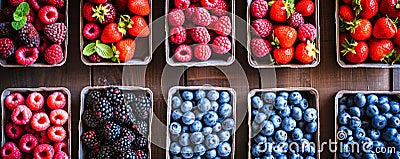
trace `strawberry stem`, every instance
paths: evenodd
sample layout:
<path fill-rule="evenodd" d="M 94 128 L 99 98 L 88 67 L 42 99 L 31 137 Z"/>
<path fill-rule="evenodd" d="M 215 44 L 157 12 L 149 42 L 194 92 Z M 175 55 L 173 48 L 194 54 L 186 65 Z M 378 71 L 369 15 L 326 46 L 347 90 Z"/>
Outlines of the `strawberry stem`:
<path fill-rule="evenodd" d="M 100 6 L 97 6 L 94 8 L 93 9 L 94 14 L 91 16 L 93 17 L 100 21 L 101 24 L 103 22 L 105 18 L 104 17 L 107 13 L 108 15 L 109 10 L 106 7 L 102 6 L 102 4 L 98 5 Z"/>
<path fill-rule="evenodd" d="M 400 0 L 397 0 L 396 9 L 400 9 Z"/>
<path fill-rule="evenodd" d="M 272 35 L 272 40 L 271 45 L 275 46 L 276 48 L 280 48 L 280 42 L 278 38 L 274 35 L 274 32 Z"/>
<path fill-rule="evenodd" d="M 361 0 L 353 0 L 352 2 L 354 12 L 355 10 L 355 15 L 358 16 L 363 9 L 362 8 L 361 4 Z"/>
<path fill-rule="evenodd" d="M 356 50 L 355 52 L 354 47 L 358 45 L 358 44 L 355 40 L 354 42 L 354 38 L 353 40 L 351 37 L 349 41 L 346 37 L 344 41 L 341 45 L 343 48 L 344 49 L 340 51 L 343 55 L 344 56 L 348 53 L 350 52 L 354 54 L 356 54 Z"/>
<path fill-rule="evenodd" d="M 284 5 L 286 9 L 287 18 L 291 18 L 290 17 L 294 12 L 295 9 L 294 0 L 286 0 L 285 2 L 284 0 Z"/>

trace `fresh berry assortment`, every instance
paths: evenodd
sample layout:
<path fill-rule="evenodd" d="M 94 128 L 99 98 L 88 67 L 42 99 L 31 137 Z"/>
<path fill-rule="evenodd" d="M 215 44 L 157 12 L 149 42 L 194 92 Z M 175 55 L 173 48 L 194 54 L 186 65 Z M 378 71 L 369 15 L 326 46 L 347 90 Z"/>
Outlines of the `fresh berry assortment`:
<path fill-rule="evenodd" d="M 235 96 L 228 90 L 203 89 L 180 89 L 176 94 L 175 92 L 169 102 L 169 110 L 171 114 L 169 118 L 168 132 L 169 134 L 169 153 L 169 158 L 205 158 L 209 159 L 216 158 L 233 158 L 234 147 L 235 115 L 235 107 L 233 103 Z"/>
<path fill-rule="evenodd" d="M 251 57 L 249 53 L 249 62 L 254 67 L 262 67 L 266 66 L 271 67 L 276 67 L 274 65 L 296 65 L 315 65 L 319 62 L 318 33 L 315 17 L 317 16 L 315 12 L 317 10 L 313 0 L 277 0 L 273 1 L 261 0 L 252 0 L 249 7 L 249 21 L 251 26 L 249 31 L 251 35 L 249 46 L 251 50 Z"/>
<path fill-rule="evenodd" d="M 145 159 L 150 158 L 150 145 L 149 141 L 150 131 L 149 133 L 152 111 L 152 101 L 149 93 L 143 90 L 132 90 L 115 87 L 106 87 L 108 88 L 90 89 L 84 94 L 84 107 L 81 118 L 83 125 L 83 131 L 80 137 L 82 145 L 84 145 L 85 158 L 92 159 L 112 159 L 116 158 L 123 159 Z"/>
<path fill-rule="evenodd" d="M 81 12 L 84 20 L 81 25 L 83 41 L 80 43 L 84 43 L 84 48 L 82 48 L 82 53 L 85 58 L 87 64 L 101 63 L 128 63 L 132 60 L 135 59 L 139 60 L 143 58 L 141 53 L 136 48 L 137 45 L 144 45 L 142 41 L 149 38 L 150 33 L 150 29 L 148 25 L 149 22 L 151 9 L 149 0 L 117 0 L 113 1 L 101 0 L 87 0 L 82 2 Z"/>
<path fill-rule="evenodd" d="M 400 33 L 397 28 L 398 24 L 398 18 L 400 14 L 399 6 L 397 1 L 387 0 L 362 0 L 352 3 L 346 0 L 339 0 L 338 14 L 339 28 L 337 29 L 339 33 L 338 54 L 338 62 L 342 65 L 348 65 L 367 64 L 372 66 L 378 64 L 387 64 L 388 66 L 400 63 L 400 52 L 399 48 L 400 44 Z"/>
<path fill-rule="evenodd" d="M 65 91 L 41 91 L 14 91 L 10 89 L 11 92 L 5 98 L 3 102 L 6 119 L 3 123 L 5 124 L 5 142 L 1 150 L 1 158 L 8 159 L 37 158 L 37 159 L 52 158 L 61 158 L 66 159 L 71 158 L 67 155 L 69 154 L 68 144 L 70 140 L 69 125 L 69 110 L 68 95 L 62 92 Z M 57 108 L 53 106 L 57 104 Z"/>
<path fill-rule="evenodd" d="M 10 66 L 17 65 L 21 65 L 25 66 L 34 65 L 41 66 L 48 65 L 50 66 L 59 65 L 65 61 L 66 55 L 66 48 L 67 28 L 65 16 L 66 11 L 65 6 L 65 0 L 8 0 L 0 11 L 1 18 L 0 19 L 0 54 L 1 64 Z"/>
<path fill-rule="evenodd" d="M 202 63 L 202 65 L 207 64 L 217 64 L 209 61 L 219 62 L 217 63 L 220 64 L 229 62 L 229 57 L 234 56 L 233 52 L 232 33 L 233 28 L 231 11 L 232 2 L 228 0 L 169 0 L 167 6 L 169 10 L 167 14 L 168 38 L 167 51 L 170 55 L 167 55 L 167 61 L 171 64 L 189 64 L 187 63 L 197 64 Z"/>
<path fill-rule="evenodd" d="M 318 157 L 315 145 L 318 145 L 318 141 L 319 118 L 318 109 L 312 96 L 312 92 L 306 91 L 280 92 L 258 91 L 250 97 L 251 108 L 249 110 L 251 124 L 249 127 L 252 138 L 250 140 L 249 155 L 252 158 L 302 158 L 313 159 Z"/>
<path fill-rule="evenodd" d="M 399 158 L 400 138 L 398 133 L 400 126 L 400 108 L 398 96 L 386 94 L 378 94 L 370 93 L 372 94 L 357 93 L 351 92 L 353 93 L 344 93 L 341 97 L 337 99 L 338 107 L 336 108 L 338 113 L 336 121 L 337 125 L 337 138 L 341 145 L 347 145 L 356 143 L 360 148 L 360 152 L 354 151 L 354 149 L 346 146 L 339 147 L 337 154 L 338 158 L 354 158 L 358 159 L 365 158 Z M 390 147 L 396 150 L 389 151 Z M 386 153 L 381 153 L 384 148 Z"/>

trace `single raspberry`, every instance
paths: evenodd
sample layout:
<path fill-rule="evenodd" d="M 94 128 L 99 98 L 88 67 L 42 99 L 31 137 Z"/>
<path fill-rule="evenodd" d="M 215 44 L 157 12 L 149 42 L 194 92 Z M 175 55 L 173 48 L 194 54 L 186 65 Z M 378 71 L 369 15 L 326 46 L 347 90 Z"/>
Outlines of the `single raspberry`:
<path fill-rule="evenodd" d="M 180 9 L 184 9 L 188 8 L 190 4 L 190 0 L 175 0 L 174 3 L 176 8 Z"/>
<path fill-rule="evenodd" d="M 20 105 L 24 105 L 25 104 L 25 100 L 22 94 L 18 93 L 13 93 L 9 95 L 5 98 L 5 104 L 8 109 L 12 110 L 16 107 Z"/>
<path fill-rule="evenodd" d="M 96 53 L 95 53 L 91 55 L 90 54 L 89 59 L 90 61 L 96 63 L 98 63 L 102 61 L 102 58 Z"/>
<path fill-rule="evenodd" d="M 185 11 L 186 13 L 185 15 L 186 19 L 192 19 L 194 14 L 196 11 L 199 6 L 200 8 L 200 4 L 196 4 L 198 3 L 194 4 L 190 4 L 189 9 L 188 7 Z"/>
<path fill-rule="evenodd" d="M 272 23 L 269 20 L 265 19 L 258 19 L 252 22 L 252 29 L 255 35 L 259 36 L 263 38 L 268 36 L 272 33 L 273 29 Z"/>
<path fill-rule="evenodd" d="M 297 29 L 298 28 L 304 24 L 304 19 L 303 17 L 300 13 L 296 12 L 293 14 L 292 14 L 288 20 L 288 22 L 289 26 L 290 26 Z"/>
<path fill-rule="evenodd" d="M 204 27 L 196 27 L 192 29 L 190 33 L 191 33 L 191 38 L 196 42 L 200 44 L 207 44 L 210 40 L 210 36 L 207 29 Z"/>
<path fill-rule="evenodd" d="M 25 22 L 29 23 L 33 23 L 34 22 L 36 18 L 36 14 L 35 14 L 34 10 L 29 10 L 27 17 L 26 15 L 27 21 Z"/>
<path fill-rule="evenodd" d="M 54 144 L 54 148 L 55 152 L 64 151 L 62 152 L 68 153 L 68 149 L 67 145 L 68 146 L 67 142 L 63 141 L 62 142 L 58 142 Z"/>
<path fill-rule="evenodd" d="M 303 42 L 306 42 L 307 40 L 314 41 L 316 37 L 316 28 L 311 24 L 305 24 L 301 26 L 298 29 L 298 39 Z"/>
<path fill-rule="evenodd" d="M 215 38 L 212 43 L 212 48 L 215 53 L 220 54 L 224 54 L 230 51 L 231 49 L 231 43 L 229 39 L 229 38 L 223 36 L 219 36 Z"/>
<path fill-rule="evenodd" d="M 37 132 L 32 128 L 30 124 L 27 124 L 23 126 L 24 129 L 26 133 L 33 134 Z"/>
<path fill-rule="evenodd" d="M 44 103 L 44 99 L 43 95 L 37 92 L 32 92 L 34 93 L 30 93 L 27 98 L 26 104 L 29 108 L 30 109 L 33 111 L 39 110 L 43 107 Z"/>
<path fill-rule="evenodd" d="M 43 23 L 49 25 L 47 24 L 52 24 L 56 22 L 58 18 L 58 14 L 59 14 L 56 8 L 52 6 L 45 6 L 43 7 L 39 10 L 38 15 L 40 19 Z"/>
<path fill-rule="evenodd" d="M 251 3 L 251 14 L 254 18 L 261 19 L 266 16 L 266 15 L 268 11 L 268 2 L 264 0 L 256 0 Z"/>
<path fill-rule="evenodd" d="M 17 7 L 20 3 L 27 1 L 25 0 L 9 0 L 10 5 L 15 6 L 13 7 Z"/>
<path fill-rule="evenodd" d="M 54 159 L 69 159 L 68 155 L 64 152 L 62 151 L 58 151 L 60 152 L 56 152 L 54 156 Z"/>
<path fill-rule="evenodd" d="M 213 30 L 212 27 L 213 29 L 216 23 L 219 19 L 217 16 L 211 16 L 211 23 L 210 24 L 207 28 L 211 29 L 212 30 Z"/>
<path fill-rule="evenodd" d="M 0 58 L 7 59 L 13 55 L 15 50 L 14 42 L 11 39 L 7 38 L 1 38 L 0 41 Z"/>
<path fill-rule="evenodd" d="M 168 20 L 169 24 L 176 27 L 179 26 L 183 25 L 185 21 L 185 16 L 184 12 L 180 9 L 173 9 L 173 11 L 172 9 L 168 15 Z"/>
<path fill-rule="evenodd" d="M 32 113 L 30 109 L 24 105 L 19 105 L 21 106 L 18 106 L 12 111 L 11 118 L 13 122 L 14 123 L 18 125 L 23 125 L 28 124 L 32 116 Z"/>
<path fill-rule="evenodd" d="M 94 4 L 93 4 L 89 2 L 85 2 L 82 8 L 82 12 L 83 16 L 87 21 L 91 22 L 95 22 L 96 20 L 96 18 L 92 16 L 94 13 L 94 11 L 93 11 L 95 7 Z"/>
<path fill-rule="evenodd" d="M 50 109 L 62 109 L 66 104 L 66 98 L 64 94 L 60 92 L 55 92 L 51 94 L 47 99 L 47 104 Z"/>
<path fill-rule="evenodd" d="M 192 58 L 192 50 L 190 46 L 185 44 L 180 45 L 175 51 L 175 54 L 174 55 L 177 60 L 181 62 L 189 62 Z"/>
<path fill-rule="evenodd" d="M 44 35 L 40 35 L 40 41 L 41 39 L 40 44 L 38 48 L 38 49 L 40 53 L 44 53 L 46 49 L 47 49 L 50 44 L 50 42 Z"/>
<path fill-rule="evenodd" d="M 20 46 L 15 53 L 15 57 L 17 62 L 18 63 L 25 66 L 33 64 L 37 59 L 38 57 L 39 52 L 38 49 L 33 47 L 31 48 L 24 46 Z"/>
<path fill-rule="evenodd" d="M 193 15 L 192 19 L 194 23 L 195 24 L 201 26 L 208 26 L 211 22 L 211 16 L 208 10 L 204 8 L 197 8 Z"/>
<path fill-rule="evenodd" d="M 35 114 L 34 114 L 31 120 L 31 124 L 32 128 L 36 130 L 37 131 L 43 131 L 47 129 L 50 125 L 50 121 L 47 114 L 43 112 L 39 112 Z"/>
<path fill-rule="evenodd" d="M 36 31 L 42 31 L 46 25 L 37 17 L 34 23 L 34 27 L 38 30 Z"/>
<path fill-rule="evenodd" d="M 223 36 L 227 36 L 231 33 L 232 29 L 232 25 L 229 17 L 227 16 L 223 16 L 219 18 L 217 22 L 215 22 L 214 26 L 213 24 L 212 30 L 213 30 L 218 34 Z"/>
<path fill-rule="evenodd" d="M 221 1 L 219 0 L 200 0 L 201 5 L 206 8 L 215 8 L 216 4 L 217 6 L 218 1 Z"/>
<path fill-rule="evenodd" d="M 58 126 L 62 126 L 63 125 L 67 122 L 68 118 L 68 114 L 65 110 L 61 109 L 57 109 L 50 112 L 50 119 L 51 123 Z"/>
<path fill-rule="evenodd" d="M 57 44 L 62 44 L 64 42 L 67 32 L 67 28 L 65 24 L 63 23 L 53 23 L 55 24 L 47 25 L 44 28 L 44 33 L 48 39 Z"/>
<path fill-rule="evenodd" d="M 58 0 L 39 0 L 39 2 L 45 4 L 49 5 L 54 6 L 56 5 Z"/>
<path fill-rule="evenodd" d="M 177 44 L 181 44 L 186 40 L 187 36 L 186 29 L 181 26 L 177 27 L 175 27 L 170 30 L 170 35 L 169 37 L 172 43 Z"/>
<path fill-rule="evenodd" d="M 8 142 L 2 147 L 1 152 L 1 158 L 6 159 L 20 159 L 22 156 L 22 154 L 15 143 L 11 142 Z"/>
<path fill-rule="evenodd" d="M 194 56 L 199 60 L 204 61 L 208 60 L 211 56 L 212 53 L 210 47 L 207 45 L 201 44 L 194 47 Z"/>
<path fill-rule="evenodd" d="M 219 16 L 223 16 L 226 15 L 226 14 L 228 10 L 228 6 L 227 2 L 226 2 L 223 0 L 219 0 L 214 8 L 211 10 L 212 14 Z"/>
<path fill-rule="evenodd" d="M 41 7 L 37 1 L 38 0 L 27 0 L 27 1 L 29 5 L 33 10 L 38 11 Z"/>
<path fill-rule="evenodd" d="M 65 1 L 63 0 L 58 0 L 56 4 L 54 6 L 57 8 L 63 8 L 65 4 Z"/>
<path fill-rule="evenodd" d="M 35 133 L 35 137 L 36 137 L 40 145 L 41 144 L 47 144 L 51 143 L 51 140 L 48 138 L 47 133 L 46 131 L 42 131 Z"/>
<path fill-rule="evenodd" d="M 34 150 L 33 154 L 35 158 L 36 159 L 49 159 L 53 158 L 54 154 L 54 150 L 52 146 L 48 144 L 40 144 L 42 145 L 38 145 Z"/>
<path fill-rule="evenodd" d="M 37 145 L 38 145 L 38 141 L 35 136 L 34 136 L 31 134 L 26 134 L 22 136 L 19 142 L 19 147 L 23 152 L 28 153 L 32 152 Z"/>
<path fill-rule="evenodd" d="M 65 130 L 62 126 L 54 126 L 50 127 L 47 131 L 47 134 L 50 140 L 51 140 L 55 142 L 61 142 L 66 138 L 67 134 Z"/>
<path fill-rule="evenodd" d="M 95 40 L 99 38 L 101 35 L 101 31 L 102 33 L 100 26 L 98 24 L 94 23 L 88 23 L 84 26 L 83 31 L 83 36 L 87 39 L 91 40 Z"/>
<path fill-rule="evenodd" d="M 45 50 L 44 55 L 45 61 L 50 64 L 53 65 L 60 63 L 64 58 L 64 56 L 62 48 L 59 44 L 53 44 Z"/>
<path fill-rule="evenodd" d="M 11 122 L 6 125 L 5 130 L 7 137 L 10 137 L 8 138 L 15 140 L 13 139 L 18 139 L 23 135 L 25 131 L 22 126 L 18 125 L 15 124 Z"/>
<path fill-rule="evenodd" d="M 251 40 L 251 44 L 252 54 L 255 56 L 260 58 L 265 56 L 271 52 L 272 50 L 272 46 L 269 41 L 268 41 L 264 39 L 259 38 L 255 38 Z"/>

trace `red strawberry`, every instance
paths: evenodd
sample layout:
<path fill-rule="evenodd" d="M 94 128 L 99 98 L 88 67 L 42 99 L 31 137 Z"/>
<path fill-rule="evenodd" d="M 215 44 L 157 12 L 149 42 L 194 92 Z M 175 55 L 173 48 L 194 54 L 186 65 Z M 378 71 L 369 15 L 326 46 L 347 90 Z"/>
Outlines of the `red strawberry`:
<path fill-rule="evenodd" d="M 145 37 L 149 36 L 150 32 L 150 30 L 148 26 L 146 21 L 145 20 L 142 16 L 133 16 L 131 19 L 133 23 L 131 24 L 132 26 L 132 28 L 129 28 L 128 26 L 128 33 L 132 36 L 141 37 Z"/>
<path fill-rule="evenodd" d="M 251 3 L 251 15 L 255 18 L 261 19 L 262 18 L 267 14 L 268 10 L 268 2 L 264 0 L 256 0 Z"/>
<path fill-rule="evenodd" d="M 119 58 L 121 62 L 125 62 L 131 60 L 133 57 L 135 52 L 136 44 L 134 40 L 132 39 L 126 39 L 119 41 L 115 46 L 117 51 L 119 52 Z"/>
<path fill-rule="evenodd" d="M 362 18 L 369 19 L 375 16 L 377 13 L 379 9 L 378 3 L 377 0 L 358 0 L 353 2 L 356 2 L 354 3 L 353 3 L 354 9 L 356 13 L 355 14 L 356 16 L 360 16 Z"/>
<path fill-rule="evenodd" d="M 319 52 L 316 48 L 314 43 L 312 43 L 309 41 L 306 42 L 308 43 L 301 43 L 297 45 L 295 53 L 295 59 L 300 62 L 305 64 L 309 64 L 309 63 L 313 62 L 316 57 L 316 53 L 317 55 Z"/>
<path fill-rule="evenodd" d="M 151 11 L 150 5 L 148 1 L 149 0 L 128 0 L 128 7 L 131 12 L 138 15 L 142 16 L 146 16 L 150 14 L 150 9 Z"/>
<path fill-rule="evenodd" d="M 343 0 L 343 3 L 350 5 L 352 4 L 352 0 Z"/>
<path fill-rule="evenodd" d="M 343 48 L 342 45 L 345 41 L 346 39 L 349 40 L 351 38 L 349 34 L 345 33 L 340 33 L 339 38 L 340 50 L 344 49 Z"/>
<path fill-rule="evenodd" d="M 341 5 L 339 8 L 339 14 L 343 21 L 346 22 L 352 22 L 354 20 L 355 16 L 355 15 L 351 6 L 347 5 Z"/>
<path fill-rule="evenodd" d="M 274 42 L 272 42 L 272 45 L 277 46 L 279 46 L 283 48 L 291 48 L 295 42 L 297 38 L 297 33 L 295 29 L 291 27 L 287 26 L 278 26 L 273 29 L 273 38 Z"/>
<path fill-rule="evenodd" d="M 398 28 L 396 33 L 392 40 L 393 40 L 393 41 L 396 45 L 400 46 L 400 28 Z"/>
<path fill-rule="evenodd" d="M 91 16 L 94 17 L 102 24 L 108 24 L 114 22 L 116 18 L 116 10 L 114 6 L 110 3 L 106 3 L 104 4 L 100 4 L 98 7 L 97 5 L 93 11 L 95 13 Z"/>
<path fill-rule="evenodd" d="M 97 19 L 91 16 L 95 13 L 93 11 L 95 7 L 94 6 L 92 3 L 86 2 L 85 2 L 82 8 L 82 12 L 83 16 L 87 21 L 91 22 L 95 22 L 96 20 Z"/>
<path fill-rule="evenodd" d="M 290 8 L 286 8 L 285 5 L 285 3 L 287 3 L 287 1 L 284 2 L 283 0 L 276 0 L 272 5 L 270 11 L 270 18 L 275 21 L 278 22 L 285 22 L 288 17 L 287 15 L 288 11 L 290 14 L 291 10 Z M 286 5 L 290 5 L 288 4 L 286 4 Z"/>
<path fill-rule="evenodd" d="M 107 43 L 112 43 L 120 41 L 123 37 L 123 35 L 119 30 L 119 28 L 117 24 L 115 23 L 110 23 L 104 28 L 101 37 L 101 42 L 104 43 L 109 44 Z"/>
<path fill-rule="evenodd" d="M 296 11 L 304 16 L 304 17 L 312 15 L 314 12 L 314 2 L 310 0 L 303 0 L 299 2 L 298 2 L 295 7 Z"/>
<path fill-rule="evenodd" d="M 389 40 L 370 39 L 368 42 L 370 50 L 370 55 L 371 60 L 378 62 L 383 61 L 386 63 L 387 63 L 391 62 L 390 55 L 391 57 L 394 52 L 393 50 L 394 48 L 393 43 Z"/>
<path fill-rule="evenodd" d="M 380 4 L 379 9 L 382 14 L 386 14 L 387 15 L 391 18 L 395 18 L 400 17 L 400 9 L 399 11 L 397 7 L 396 7 L 398 4 L 398 0 L 382 0 Z"/>
<path fill-rule="evenodd" d="M 351 30 L 350 28 L 351 33 L 350 35 L 356 40 L 361 41 L 365 40 L 371 37 L 372 33 L 372 25 L 369 20 L 365 19 L 358 19 L 360 20 L 355 20 L 355 21 L 351 23 Z"/>
<path fill-rule="evenodd" d="M 382 17 L 378 19 L 374 25 L 373 30 L 373 35 L 375 38 L 384 39 L 392 38 L 396 33 L 397 29 L 395 24 L 398 22 L 394 22 L 390 19 L 385 17 Z"/>
<path fill-rule="evenodd" d="M 294 57 L 294 48 L 292 47 L 288 47 L 290 48 L 277 48 L 273 50 L 273 57 L 276 63 L 281 64 L 286 64 L 290 62 Z"/>
<path fill-rule="evenodd" d="M 363 41 L 356 42 L 354 39 L 350 38 L 346 38 L 342 44 L 341 45 L 343 49 L 340 51 L 348 62 L 352 63 L 357 64 L 364 62 L 367 58 L 368 57 L 369 49 L 367 43 Z"/>
<path fill-rule="evenodd" d="M 107 0 L 90 0 L 88 1 L 96 4 L 102 4 L 107 2 Z"/>

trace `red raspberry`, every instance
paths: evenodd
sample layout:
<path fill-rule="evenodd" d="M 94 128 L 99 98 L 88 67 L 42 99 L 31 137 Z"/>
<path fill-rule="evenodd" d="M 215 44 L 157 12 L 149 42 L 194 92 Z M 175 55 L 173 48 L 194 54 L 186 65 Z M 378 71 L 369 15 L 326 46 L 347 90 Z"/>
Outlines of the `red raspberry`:
<path fill-rule="evenodd" d="M 56 152 L 55 156 L 54 154 L 54 159 L 69 159 L 68 155 L 64 152 L 62 151 L 58 151 L 60 152 Z"/>
<path fill-rule="evenodd" d="M 5 104 L 8 109 L 12 110 L 16 107 L 20 105 L 24 105 L 25 104 L 25 100 L 22 94 L 18 93 L 13 93 L 9 95 L 5 98 Z"/>
<path fill-rule="evenodd" d="M 28 15 L 25 17 L 27 17 L 27 21 L 25 22 L 29 23 L 33 23 L 35 21 L 36 15 L 34 11 L 35 10 L 29 10 Z"/>
<path fill-rule="evenodd" d="M 51 94 L 47 99 L 47 104 L 49 108 L 54 109 L 62 109 L 66 104 L 66 98 L 64 94 L 60 92 L 55 92 Z"/>
<path fill-rule="evenodd" d="M 221 16 L 215 24 L 214 24 L 212 29 L 218 34 L 223 36 L 227 36 L 231 33 L 232 27 L 232 25 L 229 17 L 227 16 L 222 16 L 222 18 Z"/>
<path fill-rule="evenodd" d="M 230 42 L 229 38 L 223 36 L 219 36 L 215 38 L 212 43 L 212 48 L 215 53 L 220 54 L 224 54 L 228 52 L 231 48 L 231 42 Z"/>
<path fill-rule="evenodd" d="M 19 139 L 24 133 L 25 132 L 22 126 L 18 125 L 15 124 L 11 122 L 12 123 L 8 123 L 5 128 L 5 132 L 8 138 L 9 137 L 11 139 Z"/>
<path fill-rule="evenodd" d="M 190 0 L 175 0 L 175 2 L 174 3 L 176 8 L 180 9 L 184 9 L 188 8 L 190 4 Z"/>
<path fill-rule="evenodd" d="M 251 40 L 251 44 L 252 54 L 255 56 L 260 58 L 265 56 L 271 52 L 272 51 L 272 47 L 269 41 L 268 41 L 264 39 L 259 38 L 255 38 Z"/>
<path fill-rule="evenodd" d="M 211 11 L 214 15 L 220 16 L 224 16 L 227 12 L 228 10 L 228 6 L 227 2 L 226 2 L 223 0 L 219 0 L 216 5 Z"/>
<path fill-rule="evenodd" d="M 41 132 L 37 132 L 35 135 L 35 136 L 40 144 L 47 144 L 51 143 L 51 140 L 48 138 L 47 133 L 46 131 L 39 131 Z"/>
<path fill-rule="evenodd" d="M 301 26 L 298 29 L 298 39 L 303 42 L 306 42 L 307 40 L 314 41 L 316 37 L 316 28 L 311 24 L 305 24 Z"/>
<path fill-rule="evenodd" d="M 33 47 L 31 48 L 24 46 L 20 46 L 15 53 L 17 63 L 18 63 L 25 66 L 33 64 L 37 59 L 39 54 L 39 53 L 38 49 Z"/>
<path fill-rule="evenodd" d="M 302 15 L 300 13 L 296 12 L 293 14 L 292 14 L 288 20 L 288 22 L 289 26 L 290 26 L 297 29 L 298 28 L 302 25 L 304 24 L 304 19 Z"/>
<path fill-rule="evenodd" d="M 65 139 L 67 135 L 65 129 L 61 126 L 54 126 L 50 127 L 47 131 L 47 134 L 50 140 L 54 141 L 55 142 L 61 142 Z"/>
<path fill-rule="evenodd" d="M 102 58 L 96 53 L 95 53 L 91 55 L 90 54 L 89 59 L 90 61 L 96 63 L 98 63 L 102 61 Z"/>
<path fill-rule="evenodd" d="M 38 0 L 27 0 L 27 1 L 29 5 L 33 10 L 38 11 L 40 8 L 41 7 L 37 1 Z"/>
<path fill-rule="evenodd" d="M 181 45 L 175 50 L 175 54 L 174 55 L 177 60 L 181 62 L 189 62 L 192 58 L 192 50 L 190 46 L 185 44 Z"/>
<path fill-rule="evenodd" d="M 18 106 L 12 111 L 11 118 L 13 122 L 14 123 L 18 125 L 23 125 L 28 124 L 32 116 L 32 113 L 30 109 L 24 105 L 19 105 L 21 106 Z"/>
<path fill-rule="evenodd" d="M 39 10 L 38 15 L 40 19 L 43 23 L 49 25 L 47 24 L 52 24 L 56 22 L 58 18 L 58 14 L 59 14 L 56 8 L 52 6 L 45 6 L 43 7 Z"/>
<path fill-rule="evenodd" d="M 36 159 L 52 159 L 54 155 L 54 150 L 52 146 L 48 144 L 40 144 L 42 145 L 38 145 L 34 150 L 33 154 L 35 158 Z"/>
<path fill-rule="evenodd" d="M 217 5 L 218 1 L 221 1 L 219 0 L 200 0 L 201 5 L 206 8 L 213 8 Z"/>
<path fill-rule="evenodd" d="M 93 8 L 94 10 L 95 6 L 91 3 L 89 2 L 85 2 L 82 8 L 82 12 L 83 16 L 87 21 L 91 22 L 95 22 L 96 20 L 96 18 L 91 16 L 94 14 Z"/>
<path fill-rule="evenodd" d="M 211 22 L 211 16 L 208 10 L 204 8 L 197 8 L 193 15 L 192 19 L 194 23 L 195 24 L 201 26 L 208 26 Z"/>
<path fill-rule="evenodd" d="M 187 36 L 186 29 L 181 26 L 177 27 L 175 27 L 170 30 L 170 37 L 169 37 L 172 43 L 177 44 L 181 44 L 186 40 Z"/>
<path fill-rule="evenodd" d="M 194 52 L 194 56 L 198 59 L 202 61 L 206 61 L 207 60 L 211 57 L 211 52 L 212 54 L 210 47 L 207 45 L 201 44 L 196 46 L 195 45 Z"/>
<path fill-rule="evenodd" d="M 44 52 L 48 47 L 50 43 L 50 42 L 44 35 L 40 35 L 40 41 L 41 39 L 40 44 L 38 48 L 38 49 L 40 53 L 44 53 Z"/>
<path fill-rule="evenodd" d="M 62 142 L 58 142 L 54 144 L 55 153 L 56 152 L 62 151 L 66 153 L 68 152 L 68 150 L 67 146 L 68 146 L 67 142 L 63 141 Z"/>
<path fill-rule="evenodd" d="M 185 17 L 186 15 L 186 19 L 192 19 L 192 18 L 198 7 L 200 7 L 200 5 L 198 4 L 190 4 L 189 8 L 188 8 L 184 11 L 186 11 Z"/>
<path fill-rule="evenodd" d="M 34 111 L 39 110 L 43 107 L 44 103 L 44 98 L 41 93 L 36 92 L 32 92 L 34 93 L 29 94 L 27 98 L 26 104 L 30 109 Z"/>
<path fill-rule="evenodd" d="M 47 114 L 43 112 L 39 112 L 35 114 L 34 114 L 31 120 L 31 125 L 34 130 L 39 131 L 43 131 L 47 129 L 50 125 L 50 121 Z"/>
<path fill-rule="evenodd" d="M 273 29 L 272 23 L 269 20 L 265 19 L 258 19 L 252 22 L 252 29 L 255 35 L 259 36 L 263 38 L 268 36 L 272 33 Z"/>
<path fill-rule="evenodd" d="M 58 0 L 39 0 L 39 2 L 45 4 L 53 6 L 56 5 Z"/>
<path fill-rule="evenodd" d="M 60 63 L 64 58 L 64 56 L 62 48 L 59 44 L 53 44 L 45 50 L 44 55 L 45 61 L 49 64 L 54 65 Z"/>
<path fill-rule="evenodd" d="M 268 11 L 268 2 L 264 0 L 256 0 L 251 3 L 251 15 L 255 18 L 260 19 L 266 16 L 266 15 Z"/>
<path fill-rule="evenodd" d="M 36 17 L 36 19 L 34 23 L 34 27 L 38 30 L 36 31 L 42 31 L 44 29 L 45 25 L 40 19 L 39 17 Z M 42 36 L 41 34 L 40 36 Z"/>
<path fill-rule="evenodd" d="M 219 19 L 217 16 L 211 16 L 211 22 L 209 26 L 207 27 L 210 28 L 214 28 L 214 26 Z"/>
<path fill-rule="evenodd" d="M 37 132 L 32 128 L 30 124 L 25 124 L 27 125 L 23 125 L 25 126 L 23 127 L 26 133 L 28 133 L 33 134 Z"/>
<path fill-rule="evenodd" d="M 200 44 L 207 44 L 210 40 L 210 36 L 207 29 L 204 27 L 196 27 L 192 29 L 190 33 L 193 40 L 194 41 Z"/>
<path fill-rule="evenodd" d="M 22 136 L 19 142 L 19 147 L 23 152 L 28 153 L 32 152 L 34 148 L 38 145 L 38 140 L 31 134 L 24 134 L 26 135 Z"/>
<path fill-rule="evenodd" d="M 90 40 L 94 40 L 98 39 L 101 35 L 101 30 L 100 26 L 95 23 L 88 23 L 84 26 L 83 30 L 83 34 L 85 38 Z"/>
<path fill-rule="evenodd" d="M 180 9 L 173 9 L 173 11 L 172 9 L 168 15 L 168 20 L 169 24 L 176 27 L 176 26 L 180 26 L 184 24 L 185 20 L 185 16 L 184 12 Z"/>
<path fill-rule="evenodd" d="M 68 118 L 68 114 L 65 110 L 61 109 L 57 109 L 50 112 L 50 119 L 51 123 L 58 126 L 62 126 L 63 125 L 67 122 Z"/>
<path fill-rule="evenodd" d="M 63 8 L 65 4 L 65 1 L 63 0 L 58 0 L 56 4 L 54 6 L 57 8 Z"/>
<path fill-rule="evenodd" d="M 20 3 L 27 1 L 25 0 L 9 0 L 10 5 L 15 6 L 13 7 L 17 7 Z"/>
<path fill-rule="evenodd" d="M 15 143 L 11 142 L 7 142 L 3 147 L 1 150 L 1 158 L 6 159 L 20 159 L 22 156 L 22 154 Z"/>

